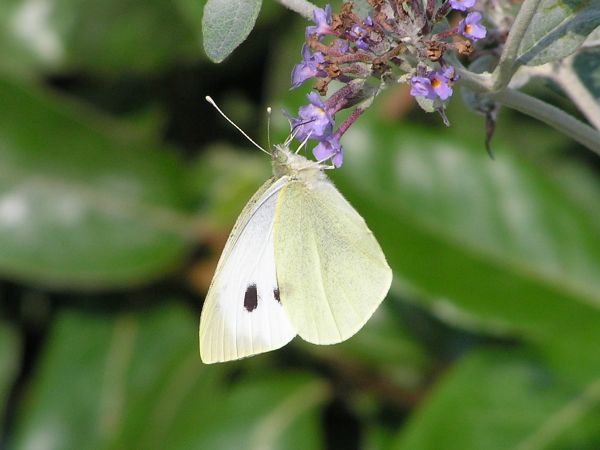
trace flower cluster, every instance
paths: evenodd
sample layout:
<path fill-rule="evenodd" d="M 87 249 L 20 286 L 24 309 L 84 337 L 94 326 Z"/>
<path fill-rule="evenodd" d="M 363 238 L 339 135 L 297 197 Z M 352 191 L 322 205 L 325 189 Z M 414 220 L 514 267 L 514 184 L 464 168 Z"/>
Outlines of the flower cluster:
<path fill-rule="evenodd" d="M 341 166 L 343 162 L 343 153 L 339 139 L 342 135 L 338 132 L 334 133 L 333 131 L 335 111 L 325 104 L 316 92 L 311 92 L 308 96 L 309 104 L 300 108 L 298 117 L 290 117 L 290 121 L 295 138 L 303 142 L 312 139 L 318 140 L 319 144 L 313 149 L 313 154 L 318 161 L 325 161 L 331 159 L 335 167 Z"/>
<path fill-rule="evenodd" d="M 481 24 L 482 14 L 468 9 L 475 7 L 476 0 L 443 0 L 440 4 L 434 0 L 404 0 L 368 0 L 371 7 L 370 13 L 365 18 L 355 14 L 352 2 L 344 3 L 339 13 L 333 13 L 330 6 L 315 9 L 313 17 L 314 23 L 306 28 L 306 42 L 301 51 L 302 61 L 293 68 L 291 84 L 296 89 L 308 80 L 315 80 L 314 89 L 322 96 L 326 96 L 331 82 L 335 80 L 345 85 L 324 101 L 314 92 L 308 95 L 309 104 L 299 109 L 298 117 L 291 118 L 294 136 L 301 141 L 312 139 L 319 142 L 312 152 L 319 161 L 330 159 L 337 168 L 343 161 L 340 139 L 347 129 L 369 105 L 374 95 L 391 84 L 409 83 L 411 93 L 425 110 L 444 112 L 445 104 L 453 92 L 452 86 L 458 78 L 455 70 L 446 59 L 445 54 L 451 50 L 461 55 L 469 55 L 473 50 L 473 42 L 486 37 L 486 28 Z M 335 130 L 335 113 L 349 107 L 357 107 L 346 121 Z M 454 26 L 449 26 L 446 17 L 453 10 L 468 13 Z"/>

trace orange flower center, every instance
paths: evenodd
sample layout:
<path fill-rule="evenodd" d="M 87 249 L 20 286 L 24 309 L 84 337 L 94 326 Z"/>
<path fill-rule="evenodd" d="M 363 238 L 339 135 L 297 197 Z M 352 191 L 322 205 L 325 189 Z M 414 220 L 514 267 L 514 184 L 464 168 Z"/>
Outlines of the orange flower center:
<path fill-rule="evenodd" d="M 432 87 L 435 89 L 441 86 L 442 83 L 441 82 L 438 78 L 434 78 L 431 82 Z"/>
<path fill-rule="evenodd" d="M 465 32 L 470 34 L 472 31 L 472 25 L 468 24 L 466 25 L 465 26 Z"/>

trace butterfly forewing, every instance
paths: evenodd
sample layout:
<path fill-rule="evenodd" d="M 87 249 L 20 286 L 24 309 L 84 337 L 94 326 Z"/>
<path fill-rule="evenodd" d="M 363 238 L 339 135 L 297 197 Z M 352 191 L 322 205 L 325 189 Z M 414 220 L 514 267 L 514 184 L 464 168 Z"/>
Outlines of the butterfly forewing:
<path fill-rule="evenodd" d="M 249 202 L 240 215 L 225 247 L 206 298 L 201 317 L 200 330 L 200 351 L 203 362 L 209 363 L 233 360 L 278 348 L 289 342 L 296 334 L 281 305 L 275 265 L 274 244 L 274 223 L 275 211 L 280 190 L 288 181 L 284 178 L 275 181 L 269 180 Z"/>
<path fill-rule="evenodd" d="M 316 344 L 330 344 L 340 342 L 355 334 L 371 316 L 388 292 L 393 276 L 379 245 L 363 219 L 327 179 L 312 183 L 297 181 L 286 184 L 279 194 L 275 227 L 275 256 L 281 300 L 292 325 L 303 339 Z"/>

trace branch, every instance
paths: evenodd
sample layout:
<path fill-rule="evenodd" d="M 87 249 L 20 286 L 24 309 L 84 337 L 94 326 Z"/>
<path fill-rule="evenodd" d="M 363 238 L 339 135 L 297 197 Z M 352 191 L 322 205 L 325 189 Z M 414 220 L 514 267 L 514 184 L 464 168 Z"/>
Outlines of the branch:
<path fill-rule="evenodd" d="M 486 74 L 478 74 L 468 71 L 458 63 L 455 68 L 460 77 L 461 84 L 474 91 L 486 94 L 499 103 L 542 121 L 569 136 L 600 156 L 600 133 L 562 110 L 527 94 L 511 89 L 506 88 L 498 92 L 489 92 L 489 86 Z"/>
<path fill-rule="evenodd" d="M 522 5 L 518 13 L 512 26 L 502 53 L 499 62 L 492 75 L 492 90 L 499 90 L 507 86 L 518 67 L 516 63 L 517 55 L 522 40 L 537 10 L 541 0 L 525 0 Z"/>
<path fill-rule="evenodd" d="M 542 121 L 569 136 L 595 153 L 600 156 L 600 133 L 562 110 L 531 96 L 515 90 L 508 89 L 499 92 L 490 94 L 490 97 L 502 104 Z"/>
<path fill-rule="evenodd" d="M 313 12 L 316 6 L 310 2 L 306 0 L 276 0 L 281 4 L 291 10 L 299 14 L 305 18 L 309 20 L 313 20 Z"/>

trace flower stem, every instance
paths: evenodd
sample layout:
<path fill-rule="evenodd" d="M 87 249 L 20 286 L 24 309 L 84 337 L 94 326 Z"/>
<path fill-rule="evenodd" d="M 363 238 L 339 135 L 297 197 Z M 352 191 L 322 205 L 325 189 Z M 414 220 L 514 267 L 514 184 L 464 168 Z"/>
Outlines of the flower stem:
<path fill-rule="evenodd" d="M 458 63 L 455 67 L 460 77 L 460 82 L 468 88 L 480 93 L 486 93 L 499 103 L 528 115 L 544 122 L 569 136 L 600 156 L 600 133 L 562 110 L 536 98 L 516 90 L 506 88 L 496 92 L 490 92 L 489 81 L 487 74 L 479 74 L 468 71 Z"/>
<path fill-rule="evenodd" d="M 306 0 L 276 0 L 281 4 L 291 10 L 299 14 L 308 20 L 312 20 L 313 16 L 313 12 L 315 8 L 317 8 L 314 4 Z"/>
<path fill-rule="evenodd" d="M 518 51 L 523 38 L 530 25 L 533 18 L 537 10 L 541 0 L 524 0 L 512 26 L 498 64 L 492 75 L 492 90 L 496 91 L 502 89 L 508 85 L 512 76 L 519 66 L 516 62 Z"/>
<path fill-rule="evenodd" d="M 347 130 L 362 114 L 366 110 L 363 108 L 357 107 L 339 127 L 335 134 L 340 139 Z"/>
<path fill-rule="evenodd" d="M 595 153 L 600 156 L 600 133 L 562 110 L 531 96 L 512 89 L 506 89 L 489 95 L 500 103 L 544 122 L 569 136 Z"/>

